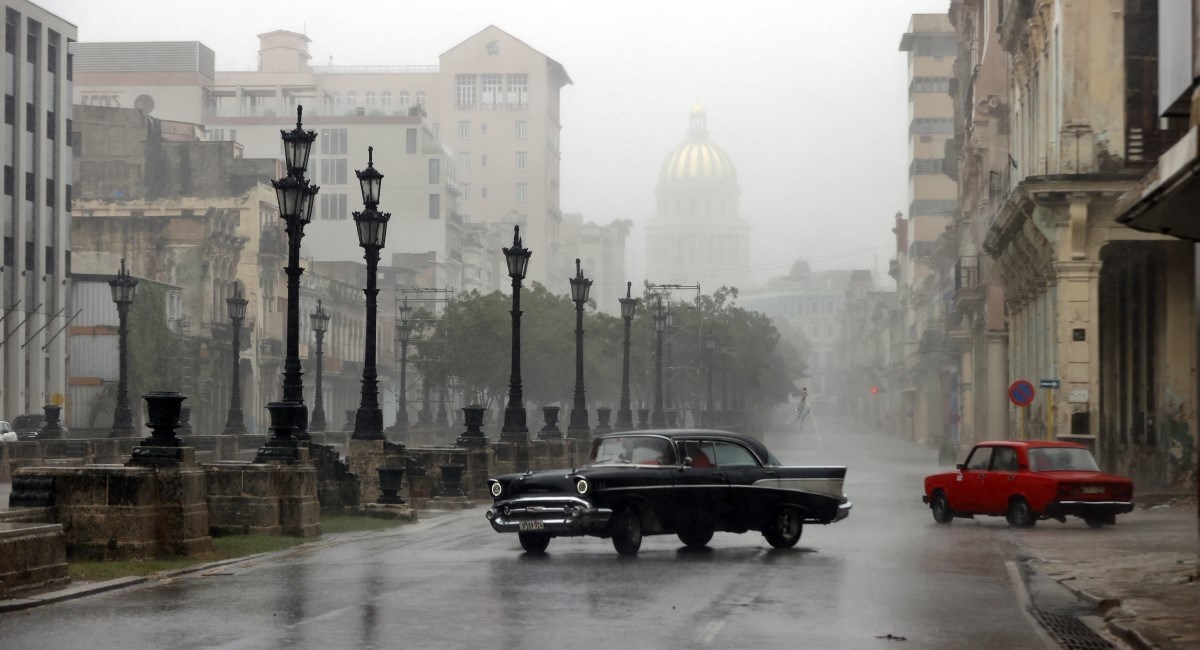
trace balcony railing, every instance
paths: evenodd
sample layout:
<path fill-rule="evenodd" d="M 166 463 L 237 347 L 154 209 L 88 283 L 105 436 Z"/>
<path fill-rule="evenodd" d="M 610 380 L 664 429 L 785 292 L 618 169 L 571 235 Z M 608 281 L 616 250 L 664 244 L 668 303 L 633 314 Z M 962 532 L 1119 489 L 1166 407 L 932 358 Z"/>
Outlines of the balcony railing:
<path fill-rule="evenodd" d="M 979 284 L 979 260 L 977 255 L 961 256 L 957 261 L 955 265 L 955 286 L 956 290 L 972 290 L 978 288 Z"/>

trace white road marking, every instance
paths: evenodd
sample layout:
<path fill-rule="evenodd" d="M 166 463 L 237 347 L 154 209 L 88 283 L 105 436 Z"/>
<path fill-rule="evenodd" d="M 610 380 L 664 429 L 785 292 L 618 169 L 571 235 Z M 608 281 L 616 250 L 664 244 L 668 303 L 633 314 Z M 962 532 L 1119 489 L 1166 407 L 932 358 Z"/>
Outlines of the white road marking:
<path fill-rule="evenodd" d="M 706 646 L 711 645 L 716 638 L 720 631 L 724 627 L 725 620 L 723 619 L 711 621 L 704 630 L 699 640 L 701 644 Z"/>

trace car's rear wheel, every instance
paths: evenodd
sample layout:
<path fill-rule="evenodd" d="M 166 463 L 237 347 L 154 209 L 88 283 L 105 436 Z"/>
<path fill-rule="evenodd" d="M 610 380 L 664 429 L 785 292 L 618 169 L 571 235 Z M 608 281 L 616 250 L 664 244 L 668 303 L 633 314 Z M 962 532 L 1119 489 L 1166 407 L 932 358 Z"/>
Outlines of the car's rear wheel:
<path fill-rule="evenodd" d="M 1021 497 L 1014 497 L 1010 502 L 1006 517 L 1009 524 L 1016 527 L 1025 528 L 1031 528 L 1036 524 L 1037 520 L 1036 516 L 1025 499 Z"/>
<path fill-rule="evenodd" d="M 612 539 L 614 547 L 620 555 L 637 555 L 642 541 L 642 523 L 639 513 L 632 507 L 626 507 L 616 518 Z"/>
<path fill-rule="evenodd" d="M 791 507 L 783 507 L 776 514 L 770 526 L 763 530 L 764 539 L 774 548 L 784 549 L 793 547 L 801 537 L 803 526 L 803 521 L 800 511 Z"/>
<path fill-rule="evenodd" d="M 1089 515 L 1084 517 L 1086 524 L 1091 528 L 1102 528 L 1107 522 L 1108 518 L 1102 515 Z"/>
<path fill-rule="evenodd" d="M 714 532 L 711 527 L 703 526 L 697 526 L 680 530 L 677 534 L 681 542 L 689 547 L 703 547 L 712 539 Z"/>
<path fill-rule="evenodd" d="M 521 546 L 527 553 L 534 554 L 540 554 L 544 553 L 550 541 L 550 535 L 545 533 L 529 532 L 519 532 L 518 536 Z"/>
<path fill-rule="evenodd" d="M 931 503 L 931 509 L 933 517 L 938 524 L 947 524 L 952 522 L 954 518 L 953 510 L 949 507 L 945 493 L 939 490 L 933 496 Z"/>

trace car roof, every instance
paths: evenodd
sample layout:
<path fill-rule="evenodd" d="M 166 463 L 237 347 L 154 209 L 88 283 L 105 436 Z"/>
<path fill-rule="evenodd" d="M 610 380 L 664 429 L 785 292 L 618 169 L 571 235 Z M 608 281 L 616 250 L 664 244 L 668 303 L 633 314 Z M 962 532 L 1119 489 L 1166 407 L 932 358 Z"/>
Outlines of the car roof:
<path fill-rule="evenodd" d="M 673 440 L 694 438 L 698 436 L 711 439 L 722 439 L 738 441 L 748 446 L 765 461 L 770 455 L 764 444 L 757 439 L 747 435 L 738 433 L 713 429 L 636 429 L 631 431 L 617 432 L 597 436 L 595 440 L 631 435 L 652 435 L 665 437 Z"/>
<path fill-rule="evenodd" d="M 1039 448 L 1079 448 L 1088 449 L 1085 445 L 1076 442 L 1066 441 L 1032 440 L 999 440 L 995 441 L 985 441 L 977 443 L 976 446 L 1006 446 L 1023 447 L 1028 449 Z"/>

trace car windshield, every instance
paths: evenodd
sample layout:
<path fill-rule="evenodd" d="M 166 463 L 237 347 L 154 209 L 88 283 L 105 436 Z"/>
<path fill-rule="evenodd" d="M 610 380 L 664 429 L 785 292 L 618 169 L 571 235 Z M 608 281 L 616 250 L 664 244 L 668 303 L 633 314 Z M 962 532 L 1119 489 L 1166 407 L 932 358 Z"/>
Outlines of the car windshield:
<path fill-rule="evenodd" d="M 673 447 L 669 440 L 658 436 L 640 435 L 630 435 L 601 439 L 594 442 L 589 459 L 588 465 L 601 464 L 673 465 L 677 464 Z"/>
<path fill-rule="evenodd" d="M 1035 472 L 1072 470 L 1083 471 L 1100 471 L 1092 455 L 1087 449 L 1071 448 L 1036 448 L 1029 450 L 1030 469 Z"/>

